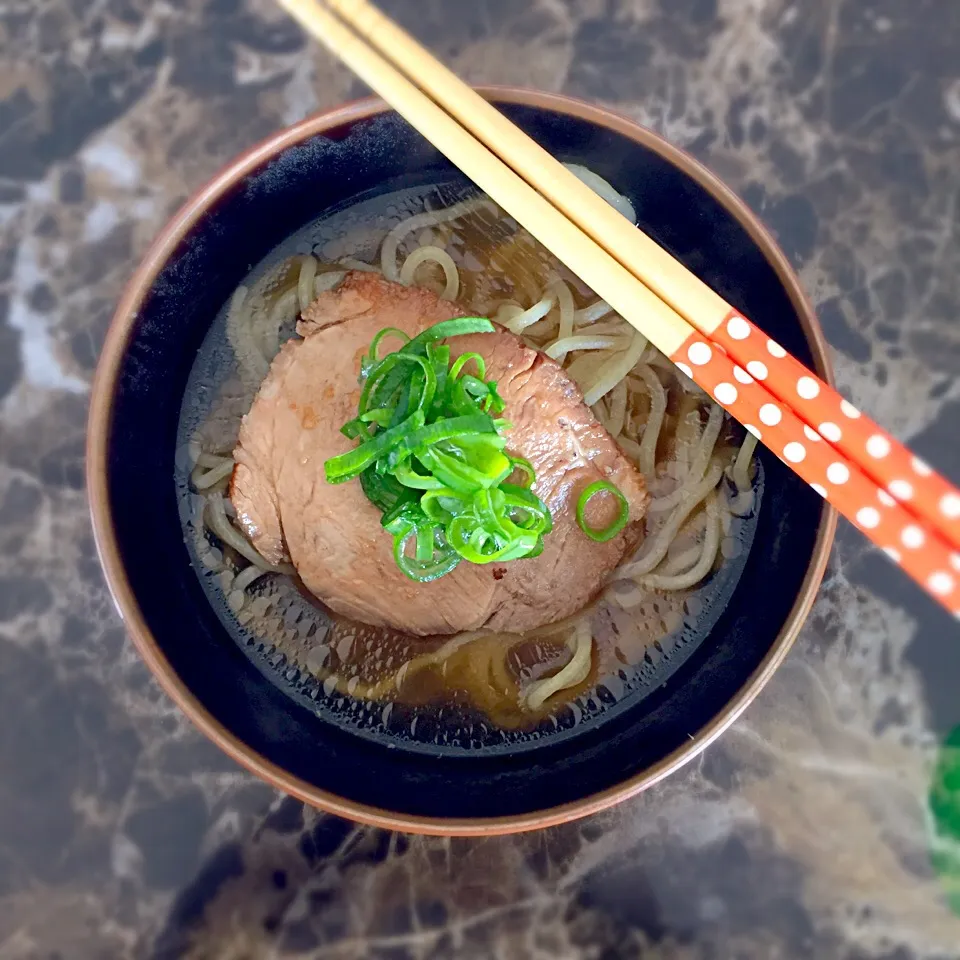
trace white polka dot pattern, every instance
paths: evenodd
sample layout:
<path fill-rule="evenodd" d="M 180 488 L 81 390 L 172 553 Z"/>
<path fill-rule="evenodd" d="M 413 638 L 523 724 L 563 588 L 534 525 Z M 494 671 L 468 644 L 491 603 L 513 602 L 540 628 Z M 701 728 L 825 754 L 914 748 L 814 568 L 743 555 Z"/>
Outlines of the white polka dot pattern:
<path fill-rule="evenodd" d="M 866 444 L 866 451 L 872 458 L 879 459 L 885 457 L 890 453 L 891 445 L 887 438 L 880 434 L 876 434 L 869 437 Z"/>
<path fill-rule="evenodd" d="M 726 351 L 732 361 L 760 382 L 767 395 L 762 403 L 778 404 L 784 412 L 784 419 L 771 430 L 752 412 L 749 419 L 777 437 L 766 435 L 765 440 L 781 452 L 792 439 L 807 445 L 808 457 L 796 469 L 801 474 L 823 459 L 823 474 L 817 482 L 829 491 L 829 498 L 851 519 L 868 502 L 847 502 L 859 484 L 852 479 L 836 485 L 825 474 L 831 462 L 856 464 L 857 471 L 872 482 L 868 505 L 881 505 L 883 519 L 873 539 L 885 538 L 888 524 L 908 511 L 922 527 L 936 533 L 928 540 L 960 553 L 960 491 L 802 364 L 739 312 L 731 311 L 720 323 L 709 327 L 709 340 Z M 803 422 L 814 428 L 826 442 L 818 445 L 824 456 L 830 444 L 837 450 L 831 459 L 812 454 L 816 446 L 802 429 Z M 934 549 L 929 543 L 921 550 L 904 552 L 903 568 L 912 574 L 918 562 L 914 554 L 929 553 Z M 788 425 L 787 412 L 801 420 L 801 433 L 785 439 L 783 434 Z M 953 611 L 960 610 L 960 581 L 948 600 Z M 894 507 L 878 499 L 878 487 L 898 502 Z M 934 570 L 929 568 L 917 581 L 925 586 Z M 900 544 L 898 533 L 883 545 Z M 948 559 L 938 569 L 950 568 Z M 745 400 L 742 389 L 738 406 Z M 845 504 L 835 502 L 842 495 Z"/>
<path fill-rule="evenodd" d="M 895 440 L 738 314 L 732 315 L 711 334 L 712 341 L 695 333 L 672 356 L 689 367 L 696 383 L 730 412 L 817 492 L 849 519 L 907 573 L 953 612 L 960 610 L 960 581 L 951 556 L 960 553 L 960 544 L 944 542 L 928 519 L 913 511 L 923 495 L 924 469 Z M 932 504 L 925 500 L 943 525 L 956 513 L 960 518 L 960 494 L 955 502 L 948 494 L 958 493 L 948 484 Z M 945 591 L 946 581 L 935 574 L 950 574 L 950 589 Z"/>
<path fill-rule="evenodd" d="M 850 474 L 849 468 L 843 463 L 836 462 L 829 465 L 826 472 L 826 476 L 830 483 L 837 486 L 845 484 L 849 480 Z"/>
<path fill-rule="evenodd" d="M 940 509 L 944 516 L 950 519 L 960 518 L 960 495 L 952 493 L 948 493 L 940 500 Z"/>
<path fill-rule="evenodd" d="M 732 383 L 722 382 L 714 388 L 714 397 L 722 406 L 728 406 L 736 402 L 738 395 L 737 389 Z"/>
<path fill-rule="evenodd" d="M 783 458 L 791 464 L 796 464 L 801 462 L 805 459 L 807 454 L 806 447 L 801 443 L 797 441 L 791 441 L 784 446 L 783 454 Z"/>
<path fill-rule="evenodd" d="M 950 593 L 954 590 L 954 578 L 948 573 L 944 571 L 937 571 L 932 574 L 928 580 L 928 586 L 933 593 L 939 596 L 944 596 Z"/>
<path fill-rule="evenodd" d="M 745 340 L 750 334 L 750 325 L 745 319 L 738 315 L 733 314 L 727 322 L 727 332 L 732 339 L 737 340 Z"/>
<path fill-rule="evenodd" d="M 901 536 L 901 541 L 906 548 L 913 549 L 918 549 L 923 546 L 926 536 L 922 528 L 917 525 L 914 524 L 904 527 Z"/>
<path fill-rule="evenodd" d="M 775 426 L 782 420 L 782 413 L 780 407 L 772 403 L 767 403 L 759 408 L 759 417 L 762 423 L 768 426 Z"/>
<path fill-rule="evenodd" d="M 897 499 L 901 501 L 909 501 L 913 496 L 913 486 L 909 481 L 901 479 L 896 479 L 890 482 L 889 489 L 890 493 Z"/>

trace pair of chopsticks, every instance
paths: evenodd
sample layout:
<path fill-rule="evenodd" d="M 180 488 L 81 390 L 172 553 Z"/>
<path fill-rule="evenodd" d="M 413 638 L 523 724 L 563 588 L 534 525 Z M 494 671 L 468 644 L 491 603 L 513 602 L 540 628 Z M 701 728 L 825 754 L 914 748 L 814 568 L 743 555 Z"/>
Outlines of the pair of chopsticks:
<path fill-rule="evenodd" d="M 960 492 L 800 363 L 644 233 L 621 216 L 536 143 L 429 54 L 417 42 L 365 0 L 277 0 L 295 19 L 593 290 L 871 540 L 951 613 L 960 618 Z"/>

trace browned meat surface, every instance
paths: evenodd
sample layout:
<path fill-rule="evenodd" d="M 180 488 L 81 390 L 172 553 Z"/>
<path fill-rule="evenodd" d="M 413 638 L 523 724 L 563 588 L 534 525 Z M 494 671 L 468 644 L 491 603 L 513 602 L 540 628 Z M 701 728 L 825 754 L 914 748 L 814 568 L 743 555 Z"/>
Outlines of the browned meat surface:
<path fill-rule="evenodd" d="M 354 619 L 422 635 L 443 634 L 485 627 L 519 632 L 572 615 L 597 593 L 605 576 L 638 540 L 647 497 L 643 480 L 582 401 L 582 393 L 558 365 L 505 332 L 452 339 L 453 352 L 478 351 L 487 359 L 487 378 L 497 380 L 513 428 L 507 436 L 509 452 L 529 459 L 538 475 L 534 489 L 551 510 L 555 526 L 540 557 L 497 565 L 460 564 L 451 574 L 429 584 L 415 584 L 398 571 L 392 555 L 392 538 L 381 529 L 379 511 L 365 498 L 358 480 L 332 486 L 324 481 L 323 462 L 355 445 L 338 431 L 357 412 L 359 359 L 382 327 L 395 326 L 413 336 L 429 325 L 462 314 L 462 310 L 424 290 L 391 284 L 374 274 L 350 273 L 337 291 L 323 294 L 309 307 L 297 329 L 304 339 L 287 343 L 277 357 L 240 429 L 231 495 L 239 518 L 254 544 L 269 560 L 291 559 L 306 587 L 332 609 Z M 604 545 L 591 540 L 576 526 L 575 509 L 579 493 L 596 479 L 609 479 L 623 491 L 631 506 L 631 526 Z M 595 502 L 597 526 L 609 521 L 611 506 Z"/>

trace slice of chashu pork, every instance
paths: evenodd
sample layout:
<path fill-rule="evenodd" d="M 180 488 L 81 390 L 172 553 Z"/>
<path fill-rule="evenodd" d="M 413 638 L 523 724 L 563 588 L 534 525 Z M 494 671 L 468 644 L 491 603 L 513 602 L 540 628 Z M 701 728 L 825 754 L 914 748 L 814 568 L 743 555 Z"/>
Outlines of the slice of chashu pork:
<path fill-rule="evenodd" d="M 354 272 L 334 291 L 323 293 L 305 312 L 297 328 L 303 339 L 286 342 L 276 358 L 241 426 L 230 494 L 239 520 L 253 544 L 271 563 L 290 559 L 305 586 L 332 610 L 356 620 L 424 636 L 484 628 L 521 632 L 565 618 L 585 606 L 600 590 L 606 576 L 639 541 L 647 498 L 643 478 L 584 403 L 581 391 L 557 364 L 507 331 L 450 338 L 452 355 L 475 350 L 486 358 L 486 379 L 495 380 L 506 407 L 502 416 L 514 425 L 506 435 L 508 452 L 528 459 L 536 471 L 535 491 L 551 511 L 554 526 L 539 557 L 485 566 L 462 562 L 449 574 L 425 585 L 411 581 L 395 566 L 391 537 L 381 528 L 381 514 L 365 497 L 358 479 L 333 486 L 324 480 L 324 461 L 355 446 L 339 429 L 357 413 L 360 361 L 379 329 L 395 326 L 412 337 L 437 322 L 464 315 L 458 306 L 422 289 L 398 285 L 371 274 Z M 598 479 L 607 479 L 620 489 L 630 505 L 630 522 L 623 532 L 604 544 L 589 539 L 576 524 L 576 503 L 584 488 Z M 588 520 L 601 527 L 614 515 L 610 497 L 596 497 L 588 507 Z"/>

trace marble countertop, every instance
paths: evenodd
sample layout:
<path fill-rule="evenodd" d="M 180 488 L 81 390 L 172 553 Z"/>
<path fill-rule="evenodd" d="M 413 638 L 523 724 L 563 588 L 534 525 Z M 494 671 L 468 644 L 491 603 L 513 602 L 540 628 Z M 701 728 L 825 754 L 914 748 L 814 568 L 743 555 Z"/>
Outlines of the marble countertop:
<path fill-rule="evenodd" d="M 84 419 L 92 368 L 120 288 L 165 218 L 230 156 L 282 125 L 361 93 L 354 81 L 264 0 L 11 0 L 0 6 L 0 701 L 8 721 L 0 727 L 0 960 L 311 957 L 384 960 L 423 958 L 945 960 L 960 959 L 960 920 L 930 859 L 928 795 L 940 744 L 960 722 L 960 630 L 843 523 L 821 595 L 787 663 L 734 728 L 682 772 L 620 808 L 579 823 L 516 838 L 450 841 L 392 835 L 318 815 L 251 778 L 200 737 L 161 692 L 126 641 L 95 559 L 83 490 Z M 564 91 L 614 106 L 690 150 L 735 188 L 774 230 L 818 307 L 844 391 L 956 480 L 960 480 L 960 4 L 945 0 L 393 0 L 383 4 L 468 79 Z"/>

